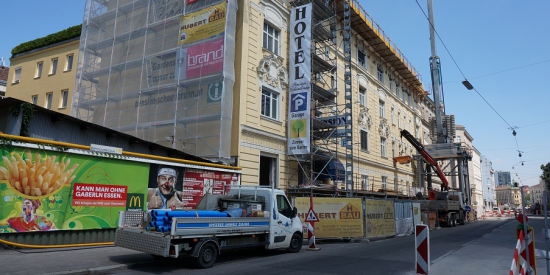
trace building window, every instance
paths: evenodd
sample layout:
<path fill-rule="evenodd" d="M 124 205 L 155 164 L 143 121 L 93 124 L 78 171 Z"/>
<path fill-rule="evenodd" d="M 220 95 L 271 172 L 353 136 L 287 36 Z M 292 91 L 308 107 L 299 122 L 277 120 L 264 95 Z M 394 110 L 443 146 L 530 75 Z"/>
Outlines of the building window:
<path fill-rule="evenodd" d="M 264 23 L 263 42 L 263 48 L 264 48 L 277 55 L 279 55 L 279 49 L 280 31 L 276 29 L 270 25 L 266 23 Z"/>
<path fill-rule="evenodd" d="M 420 135 L 419 127 L 417 125 L 415 128 L 415 137 L 420 138 L 421 138 Z"/>
<path fill-rule="evenodd" d="M 392 158 L 395 158 L 396 156 L 396 143 L 394 142 L 392 142 Z"/>
<path fill-rule="evenodd" d="M 55 58 L 51 60 L 51 62 L 50 75 L 55 75 L 57 70 L 58 60 L 59 59 Z"/>
<path fill-rule="evenodd" d="M 361 182 L 362 190 L 369 190 L 370 186 L 369 188 L 370 183 L 369 185 L 369 179 L 368 175 L 361 175 Z"/>
<path fill-rule="evenodd" d="M 365 88 L 361 87 L 359 89 L 359 102 L 361 106 L 366 106 L 367 90 Z"/>
<path fill-rule="evenodd" d="M 68 97 L 68 90 L 62 90 L 61 93 L 59 108 L 65 108 L 67 107 Z"/>
<path fill-rule="evenodd" d="M 36 68 L 35 78 L 40 78 L 42 74 L 43 64 L 43 62 L 38 62 Z"/>
<path fill-rule="evenodd" d="M 368 146 L 368 131 L 361 129 L 360 132 L 360 145 L 362 150 L 368 151 L 369 147 Z"/>
<path fill-rule="evenodd" d="M 398 128 L 402 129 L 400 128 L 402 128 L 401 117 L 400 115 L 402 114 L 398 111 L 397 115 L 398 123 Z"/>
<path fill-rule="evenodd" d="M 408 92 L 404 89 L 402 89 L 402 98 L 401 98 L 405 103 L 406 101 L 406 96 Z"/>
<path fill-rule="evenodd" d="M 395 125 L 395 111 L 393 107 L 391 109 L 391 121 L 392 125 Z"/>
<path fill-rule="evenodd" d="M 357 55 L 358 63 L 359 65 L 365 68 L 367 68 L 366 57 L 365 53 L 360 50 L 358 50 L 357 53 L 358 57 Z"/>
<path fill-rule="evenodd" d="M 67 56 L 65 68 L 65 71 L 70 71 L 72 70 L 74 55 L 72 54 L 68 55 Z"/>
<path fill-rule="evenodd" d="M 386 138 L 382 137 L 380 139 L 380 145 L 381 155 L 382 157 L 386 157 L 387 156 L 386 151 Z"/>
<path fill-rule="evenodd" d="M 277 120 L 279 117 L 278 111 L 279 107 L 278 106 L 279 94 L 275 92 L 269 90 L 263 87 L 262 92 L 261 111 L 261 115 Z"/>
<path fill-rule="evenodd" d="M 52 108 L 53 94 L 54 93 L 47 93 L 46 96 L 45 107 L 46 109 L 50 109 Z"/>
<path fill-rule="evenodd" d="M 386 176 L 382 176 L 381 179 L 382 190 L 383 189 L 387 189 L 387 178 Z"/>
<path fill-rule="evenodd" d="M 31 98 L 31 100 L 32 104 L 37 105 L 38 103 L 38 95 L 33 95 Z"/>
<path fill-rule="evenodd" d="M 380 118 L 385 118 L 385 102 L 381 100 L 379 102 L 379 114 Z"/>
<path fill-rule="evenodd" d="M 381 65 L 378 65 L 377 68 L 377 74 L 378 80 L 382 83 L 384 83 L 384 74 L 383 69 Z"/>
<path fill-rule="evenodd" d="M 19 67 L 20 68 L 15 68 L 14 71 L 14 76 L 13 83 L 18 83 L 20 82 L 21 72 L 21 68 Z"/>
<path fill-rule="evenodd" d="M 396 176 L 394 179 L 394 191 L 398 191 L 398 179 Z"/>

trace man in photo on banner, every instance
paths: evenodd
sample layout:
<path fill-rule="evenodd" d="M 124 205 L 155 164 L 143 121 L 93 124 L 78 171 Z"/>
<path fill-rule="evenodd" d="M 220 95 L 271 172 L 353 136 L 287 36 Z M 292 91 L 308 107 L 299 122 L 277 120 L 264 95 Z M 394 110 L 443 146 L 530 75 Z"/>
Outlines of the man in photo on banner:
<path fill-rule="evenodd" d="M 159 167 L 157 177 L 157 183 L 158 187 L 148 189 L 147 204 L 147 209 L 170 209 L 181 208 L 183 207 L 183 203 L 181 199 L 182 192 L 176 190 L 176 182 L 178 177 L 178 173 L 175 169 L 168 167 Z"/>
<path fill-rule="evenodd" d="M 57 229 L 52 221 L 43 216 L 36 213 L 41 204 L 40 200 L 34 199 L 25 198 L 23 201 L 21 210 L 22 210 L 20 217 L 14 217 L 10 218 L 7 222 L 9 226 L 17 232 L 38 231 L 46 231 L 53 230 Z"/>

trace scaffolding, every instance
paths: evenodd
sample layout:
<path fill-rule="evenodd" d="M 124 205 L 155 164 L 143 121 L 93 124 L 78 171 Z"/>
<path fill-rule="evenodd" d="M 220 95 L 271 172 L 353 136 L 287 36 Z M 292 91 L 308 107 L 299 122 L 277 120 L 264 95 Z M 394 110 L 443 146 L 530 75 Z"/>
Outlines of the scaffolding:
<path fill-rule="evenodd" d="M 323 186 L 327 194 L 350 197 L 363 193 L 376 193 L 375 191 L 363 190 L 358 180 L 358 164 L 367 160 L 360 159 L 358 147 L 360 140 L 358 123 L 371 125 L 373 120 L 366 108 L 357 105 L 358 94 L 354 92 L 354 62 L 351 52 L 359 46 L 375 56 L 384 67 L 401 82 L 411 89 L 413 98 L 420 99 L 428 94 L 423 88 L 420 75 L 395 45 L 355 0 L 298 0 L 290 2 L 293 7 L 299 7 L 306 4 L 312 3 L 312 40 L 311 113 L 310 123 L 311 137 L 311 151 L 307 154 L 289 154 L 289 160 L 298 162 L 299 184 L 310 188 Z M 344 81 L 339 86 L 338 80 Z M 411 189 L 406 194 L 410 195 Z"/>
<path fill-rule="evenodd" d="M 169 0 L 86 0 L 75 93 L 70 114 L 74 117 L 195 155 L 215 160 L 227 161 L 230 157 L 232 106 L 234 75 L 236 12 L 236 1 L 205 0 L 197 1 Z"/>

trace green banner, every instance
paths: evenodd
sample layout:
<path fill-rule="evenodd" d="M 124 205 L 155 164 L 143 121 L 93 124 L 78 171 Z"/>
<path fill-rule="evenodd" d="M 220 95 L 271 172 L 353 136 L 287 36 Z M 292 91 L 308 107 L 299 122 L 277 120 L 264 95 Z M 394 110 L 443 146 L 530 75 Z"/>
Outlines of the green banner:
<path fill-rule="evenodd" d="M 117 228 L 119 210 L 140 209 L 145 210 L 150 164 L 132 161 L 96 156 L 82 155 L 56 151 L 6 146 L 0 149 L 0 209 L 0 233 L 36 231 Z"/>

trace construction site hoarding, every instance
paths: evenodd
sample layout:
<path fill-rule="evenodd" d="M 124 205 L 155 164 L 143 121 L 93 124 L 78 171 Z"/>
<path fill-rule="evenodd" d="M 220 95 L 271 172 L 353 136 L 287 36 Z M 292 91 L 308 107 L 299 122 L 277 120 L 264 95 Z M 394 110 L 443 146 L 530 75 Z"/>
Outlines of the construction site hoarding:
<path fill-rule="evenodd" d="M 228 169 L 164 161 L 128 157 L 82 150 L 59 151 L 54 148 L 45 149 L 20 143 L 21 146 L 5 146 L 0 149 L 0 198 L 0 233 L 13 233 L 33 231 L 102 229 L 116 228 L 118 224 L 119 211 L 132 209 L 143 210 L 175 208 L 194 209 L 205 194 L 220 194 L 227 193 L 232 185 L 240 184 L 241 175 L 239 170 Z"/>
<path fill-rule="evenodd" d="M 236 13 L 237 9 L 236 1 L 132 0 L 87 0 L 81 40 L 77 77 L 71 115 L 80 119 L 201 157 L 229 162 L 230 154 L 233 101 Z"/>
<path fill-rule="evenodd" d="M 378 200 L 374 200 L 369 199 L 365 200 L 366 227 L 366 237 L 377 237 L 394 236 L 396 232 L 394 213 L 394 201 Z"/>
<path fill-rule="evenodd" d="M 289 83 L 289 98 L 288 131 L 289 135 L 288 140 L 288 150 L 289 154 L 310 154 L 310 112 L 311 90 L 311 37 L 312 15 L 312 3 L 297 7 L 292 7 L 290 20 L 289 63 L 290 78 Z"/>
<path fill-rule="evenodd" d="M 313 209 L 317 216 L 319 221 L 314 224 L 316 238 L 335 238 L 358 237 L 363 237 L 363 210 L 361 198 L 321 198 L 317 197 L 313 199 Z M 303 224 L 307 226 L 306 217 L 310 208 L 310 198 L 302 197 L 296 197 L 295 204 L 298 210 L 298 214 Z M 308 236 L 307 233 L 303 235 Z"/>

